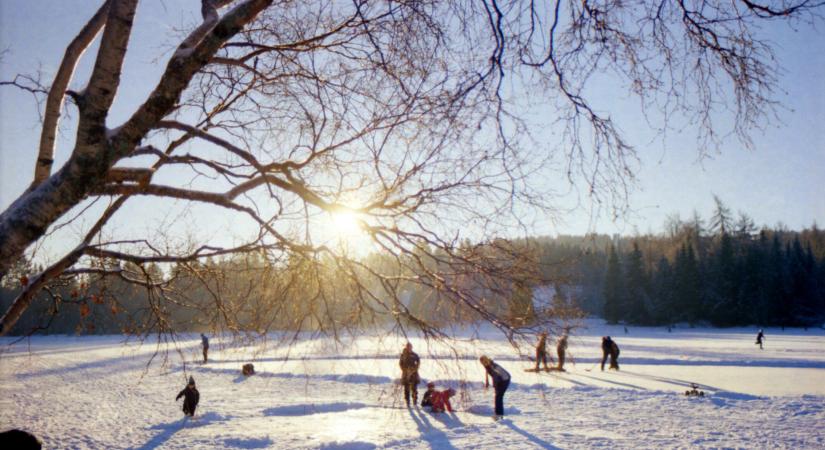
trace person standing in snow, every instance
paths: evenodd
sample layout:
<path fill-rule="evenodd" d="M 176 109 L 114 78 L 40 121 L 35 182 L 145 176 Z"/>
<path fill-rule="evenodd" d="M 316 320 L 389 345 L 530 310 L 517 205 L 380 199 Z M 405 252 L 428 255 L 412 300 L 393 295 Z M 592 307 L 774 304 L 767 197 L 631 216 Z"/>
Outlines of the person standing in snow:
<path fill-rule="evenodd" d="M 764 334 L 762 329 L 760 329 L 757 335 L 755 344 L 757 344 L 760 346 L 760 350 L 764 349 L 763 348 L 763 346 Z"/>
<path fill-rule="evenodd" d="M 404 395 L 407 407 L 410 407 L 410 397 L 412 396 L 413 405 L 417 403 L 417 386 L 420 381 L 418 371 L 420 364 L 420 359 L 418 355 L 412 351 L 412 344 L 408 342 L 401 354 L 399 361 L 399 365 L 402 371 L 401 381 L 404 387 Z"/>
<path fill-rule="evenodd" d="M 199 402 L 199 392 L 196 388 L 194 378 L 190 376 L 187 386 L 176 396 L 175 401 L 179 400 L 182 396 L 184 397 L 183 408 L 182 408 L 185 415 L 194 416 L 196 408 Z"/>
<path fill-rule="evenodd" d="M 604 371 L 604 365 L 608 357 L 610 357 L 610 369 L 619 370 L 618 359 L 620 351 L 618 345 L 612 340 L 610 336 L 604 336 L 602 339 L 602 343 L 603 357 L 601 363 L 601 370 Z"/>
<path fill-rule="evenodd" d="M 568 335 L 564 334 L 559 340 L 557 344 L 557 350 L 558 362 L 557 369 L 563 372 L 564 368 L 563 367 L 565 362 L 566 352 L 567 347 Z"/>
<path fill-rule="evenodd" d="M 547 332 L 542 332 L 539 336 L 539 340 L 536 346 L 536 359 L 535 370 L 538 371 L 541 363 L 544 365 L 544 370 L 549 370 L 547 362 L 546 346 Z"/>
<path fill-rule="evenodd" d="M 202 332 L 201 334 L 202 344 L 203 358 L 203 362 L 206 363 L 207 361 L 208 352 L 209 348 L 209 341 L 207 337 Z"/>
<path fill-rule="evenodd" d="M 497 419 L 503 417 L 504 413 L 503 400 L 504 395 L 509 386 L 511 378 L 509 373 L 499 365 L 486 356 L 481 356 L 480 361 L 486 371 L 486 375 L 493 379 L 493 385 L 495 392 L 495 398 L 494 402 L 495 408 L 495 418 Z"/>

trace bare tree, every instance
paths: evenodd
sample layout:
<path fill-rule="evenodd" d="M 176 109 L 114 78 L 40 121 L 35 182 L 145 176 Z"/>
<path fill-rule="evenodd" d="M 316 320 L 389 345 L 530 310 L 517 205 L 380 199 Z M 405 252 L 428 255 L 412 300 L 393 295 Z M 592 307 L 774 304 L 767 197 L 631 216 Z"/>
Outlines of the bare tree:
<path fill-rule="evenodd" d="M 344 1 L 202 0 L 202 23 L 182 37 L 153 91 L 123 124 L 107 124 L 107 116 L 120 86 L 122 63 L 130 46 L 137 0 L 107 0 L 70 42 L 51 85 L 45 89 L 31 77 L 7 82 L 38 95 L 47 91 L 33 182 L 0 216 L 0 276 L 5 276 L 36 242 L 81 215 L 92 223 L 74 248 L 22 282 L 22 290 L 2 318 L 0 334 L 8 333 L 36 295 L 51 284 L 69 276 L 116 276 L 158 292 L 158 306 L 181 298 L 138 268 L 154 263 L 197 266 L 206 257 L 260 253 L 273 269 L 292 267 L 323 281 L 322 267 L 333 267 L 348 280 L 347 290 L 357 299 L 355 315 L 368 309 L 426 328 L 404 303 L 401 293 L 409 283 L 418 283 L 511 333 L 515 328 L 491 307 L 490 296 L 508 296 L 514 287 L 535 284 L 535 260 L 529 250 L 495 238 L 505 230 L 528 225 L 534 213 L 552 211 L 552 200 L 535 181 L 552 176 L 583 181 L 595 200 L 621 201 L 633 177 L 634 152 L 599 101 L 588 96 L 590 86 L 609 74 L 656 112 L 695 120 L 703 149 L 718 141 L 714 117 L 721 102 L 735 118 L 734 130 L 743 140 L 772 113 L 777 66 L 768 42 L 757 33 L 758 22 L 817 20 L 822 2 L 803 0 L 767 2 L 706 0 L 502 1 Z M 108 239 L 107 224 L 130 199 L 141 196 L 210 205 L 254 224 L 259 231 L 233 247 L 208 242 L 173 247 L 150 236 L 137 240 Z M 312 225 L 327 213 L 352 213 L 377 249 L 395 261 L 384 271 L 314 239 Z M 71 156 L 62 167 L 53 167 L 55 138 L 67 96 L 78 116 Z M 99 34 L 100 46 L 84 90 L 67 91 L 79 59 Z M 87 208 L 99 198 L 110 199 L 105 209 Z M 330 293 L 319 288 L 312 297 L 325 302 Z M 562 171 L 550 172 L 549 161 L 565 163 Z M 540 129 L 559 129 L 551 142 Z M 526 108 L 544 117 L 537 127 Z M 210 179 L 197 189 L 193 179 Z M 466 245 L 467 235 L 480 244 Z M 223 309 L 219 291 L 214 302 Z"/>

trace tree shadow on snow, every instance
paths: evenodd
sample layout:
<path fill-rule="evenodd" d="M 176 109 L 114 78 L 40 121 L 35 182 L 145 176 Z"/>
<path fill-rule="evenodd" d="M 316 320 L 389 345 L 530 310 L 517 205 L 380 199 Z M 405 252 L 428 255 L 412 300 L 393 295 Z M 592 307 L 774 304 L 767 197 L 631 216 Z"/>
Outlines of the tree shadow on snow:
<path fill-rule="evenodd" d="M 151 430 L 157 430 L 160 432 L 142 446 L 135 449 L 137 450 L 152 450 L 161 446 L 167 442 L 179 431 L 185 428 L 199 427 L 207 425 L 211 423 L 225 421 L 231 418 L 212 412 L 201 415 L 195 418 L 187 417 L 177 420 L 171 422 L 158 424 L 148 427 Z"/>
<path fill-rule="evenodd" d="M 581 374 L 576 374 L 579 376 L 602 382 L 619 386 L 625 388 L 637 390 L 642 390 L 646 391 L 651 389 L 641 386 L 617 381 L 606 378 L 593 377 L 593 376 Z"/>
<path fill-rule="evenodd" d="M 422 439 L 428 443 L 432 449 L 457 449 L 451 443 L 445 432 L 434 426 L 430 421 L 427 413 L 422 411 L 417 408 L 410 408 L 408 411 L 411 417 L 418 427 L 421 434 Z"/>
<path fill-rule="evenodd" d="M 630 371 L 622 371 L 622 373 L 648 379 L 654 381 L 662 382 L 690 388 L 694 385 L 698 388 L 708 390 L 719 391 L 722 389 L 715 387 L 699 383 L 696 383 L 684 380 L 653 375 Z"/>
<path fill-rule="evenodd" d="M 292 379 L 327 381 L 356 384 L 372 384 L 389 383 L 393 382 L 393 378 L 385 376 L 379 376 L 363 374 L 301 374 L 289 372 L 276 372 L 256 371 L 252 377 L 265 378 Z M 199 372 L 206 372 L 219 374 L 236 375 L 239 373 L 239 369 L 229 368 L 219 368 L 199 366 L 195 366 L 190 369 Z M 237 383 L 244 381 L 241 377 L 233 379 Z"/>
<path fill-rule="evenodd" d="M 515 425 L 511 420 L 507 419 L 503 419 L 499 422 L 506 426 L 515 432 L 523 436 L 533 443 L 543 448 L 550 449 L 556 449 L 560 450 L 560 448 L 555 446 L 548 442 L 530 433 Z"/>
<path fill-rule="evenodd" d="M 255 449 L 258 448 L 267 448 L 273 446 L 273 441 L 269 437 L 265 438 L 235 438 L 225 439 L 223 443 L 225 448 Z"/>
<path fill-rule="evenodd" d="M 338 442 L 322 444 L 318 449 L 325 450 L 373 450 L 379 448 L 375 444 L 367 442 L 357 441 L 352 441 L 348 442 Z"/>
<path fill-rule="evenodd" d="M 331 413 L 342 412 L 355 409 L 365 408 L 367 405 L 361 403 L 337 402 L 338 403 L 318 404 L 306 404 L 290 405 L 266 409 L 262 412 L 266 416 L 302 416 L 323 413 Z"/>

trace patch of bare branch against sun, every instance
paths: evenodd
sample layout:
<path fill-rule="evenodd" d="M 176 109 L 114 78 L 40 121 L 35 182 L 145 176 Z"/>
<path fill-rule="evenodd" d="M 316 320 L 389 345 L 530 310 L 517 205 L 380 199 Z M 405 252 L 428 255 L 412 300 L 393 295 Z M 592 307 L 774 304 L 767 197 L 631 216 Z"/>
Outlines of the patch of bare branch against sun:
<path fill-rule="evenodd" d="M 43 88 L 39 77 L 19 75 L 2 86 L 27 90 L 43 102 L 40 148 L 29 150 L 36 163 L 30 186 L 0 216 L 0 276 L 18 292 L 2 316 L 0 334 L 7 335 L 34 301 L 50 302 L 52 313 L 62 307 L 104 306 L 119 313 L 118 294 L 133 289 L 145 290 L 146 304 L 133 311 L 124 332 L 173 332 L 182 326 L 172 312 L 179 308 L 194 309 L 198 327 L 241 333 L 310 330 L 338 337 L 374 326 L 393 325 L 400 334 L 412 327 L 438 337 L 446 324 L 487 321 L 514 338 L 575 313 L 510 308 L 530 287 L 559 280 L 542 280 L 530 246 L 512 238 L 530 231 L 531 217 L 553 213 L 554 197 L 543 188 L 546 178 L 570 179 L 595 201 L 621 207 L 633 182 L 634 149 L 618 130 L 603 100 L 587 95 L 606 73 L 664 118 L 681 117 L 697 125 L 701 152 L 731 131 L 744 139 L 773 112 L 778 63 L 758 28 L 779 21 L 819 21 L 822 1 L 620 0 L 586 1 L 342 1 L 202 0 L 202 22 L 180 39 L 154 89 L 122 124 L 106 121 L 119 90 L 124 57 L 138 43 L 131 37 L 138 0 L 107 0 L 71 40 L 50 86 Z M 174 208 L 205 205 L 255 229 L 233 246 L 199 241 L 179 242 L 186 230 L 159 230 L 136 239 L 120 239 L 110 222 L 136 197 L 150 197 Z M 71 249 L 36 269 L 24 262 L 54 229 L 81 217 L 87 225 Z M 66 107 L 77 115 L 70 158 L 60 167 L 52 166 L 59 119 Z M 81 57 L 94 58 L 92 72 L 80 91 L 67 91 Z M 338 220 L 352 237 L 346 247 L 324 237 L 323 224 Z M 434 314 L 424 315 L 407 301 L 412 294 L 427 299 Z M 716 129 L 719 110 L 733 117 L 733 130 Z M 83 55 L 97 38 L 101 43 L 95 55 Z M 540 119 L 524 117 L 527 103 Z"/>

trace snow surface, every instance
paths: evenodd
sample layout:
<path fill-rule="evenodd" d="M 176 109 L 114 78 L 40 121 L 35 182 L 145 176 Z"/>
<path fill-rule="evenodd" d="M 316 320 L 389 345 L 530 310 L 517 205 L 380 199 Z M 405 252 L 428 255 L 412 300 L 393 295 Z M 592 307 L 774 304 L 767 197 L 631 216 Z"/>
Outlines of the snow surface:
<path fill-rule="evenodd" d="M 524 373 L 530 363 L 493 332 L 483 333 L 479 339 L 455 342 L 454 347 L 412 339 L 422 359 L 421 377 L 458 390 L 455 414 L 435 414 L 403 406 L 397 359 L 403 340 L 385 337 L 366 337 L 337 346 L 324 339 L 305 339 L 289 348 L 272 344 L 242 347 L 213 336 L 209 364 L 200 364 L 200 339 L 194 334 L 180 344 L 180 350 L 152 358 L 157 346 L 125 343 L 122 336 L 38 336 L 11 346 L 12 338 L 0 338 L 0 429 L 23 428 L 42 438 L 46 448 L 140 449 L 257 448 L 314 448 L 355 450 L 381 448 L 439 449 L 486 448 L 825 448 L 825 332 L 820 329 L 766 329 L 765 350 L 754 345 L 755 329 L 665 329 L 609 327 L 593 320 L 587 329 L 571 337 L 568 373 Z M 483 388 L 484 373 L 476 358 L 485 353 L 511 372 L 514 380 L 505 397 L 505 420 L 492 421 L 492 390 Z M 195 418 L 184 418 L 174 397 L 191 374 L 196 380 L 202 398 Z M 600 335 L 611 334 L 621 347 L 620 372 L 598 370 Z M 247 379 L 239 373 L 242 363 L 254 362 L 257 374 Z M 702 398 L 684 396 L 692 382 L 707 394 Z"/>

